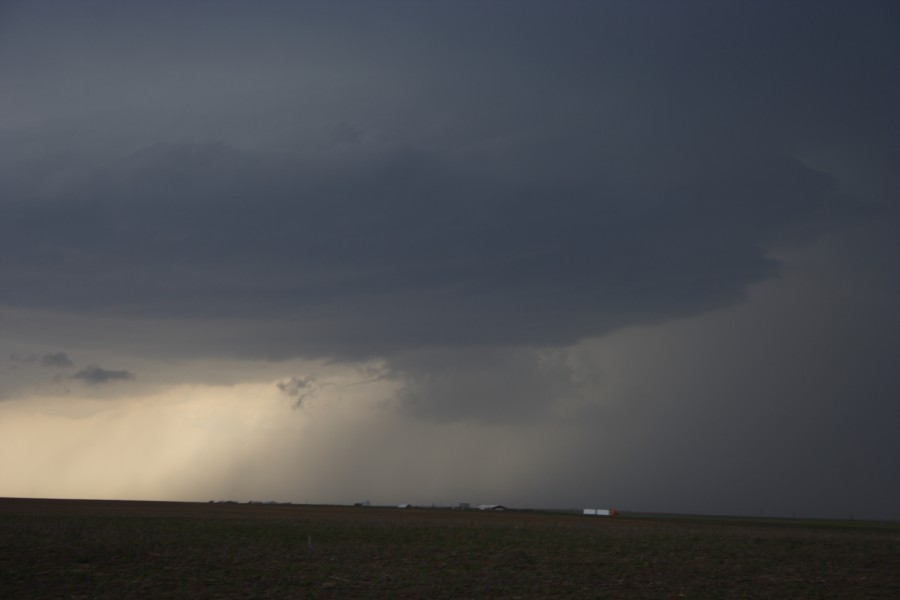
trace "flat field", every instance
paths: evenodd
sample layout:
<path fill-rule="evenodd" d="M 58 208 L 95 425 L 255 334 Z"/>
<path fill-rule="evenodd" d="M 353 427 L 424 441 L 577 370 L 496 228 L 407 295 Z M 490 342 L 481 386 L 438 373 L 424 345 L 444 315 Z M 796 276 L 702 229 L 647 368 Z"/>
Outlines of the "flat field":
<path fill-rule="evenodd" d="M 605 598 L 773 598 L 900 599 L 900 527 L 895 523 L 683 518 L 626 515 L 614 518 L 522 511 L 490 512 L 396 508 L 99 501 L 0 499 L 0 598 Z"/>

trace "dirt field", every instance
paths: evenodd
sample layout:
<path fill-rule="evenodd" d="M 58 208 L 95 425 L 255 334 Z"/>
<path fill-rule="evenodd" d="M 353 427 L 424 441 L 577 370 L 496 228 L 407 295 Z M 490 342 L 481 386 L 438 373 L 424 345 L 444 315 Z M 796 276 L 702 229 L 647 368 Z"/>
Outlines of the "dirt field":
<path fill-rule="evenodd" d="M 0 598 L 672 598 L 900 598 L 900 531 L 896 524 L 672 518 L 626 515 L 614 519 L 534 512 L 491 512 L 412 509 L 226 504 L 0 499 Z"/>

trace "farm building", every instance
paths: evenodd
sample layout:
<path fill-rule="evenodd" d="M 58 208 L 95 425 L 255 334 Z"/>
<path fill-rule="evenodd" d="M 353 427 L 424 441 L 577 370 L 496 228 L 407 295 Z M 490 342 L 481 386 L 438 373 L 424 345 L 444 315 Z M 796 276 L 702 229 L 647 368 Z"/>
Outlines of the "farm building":
<path fill-rule="evenodd" d="M 500 511 L 507 510 L 505 506 L 497 504 L 480 504 L 475 507 L 478 510 L 485 510 Z"/>
<path fill-rule="evenodd" d="M 598 509 L 584 508 L 583 511 L 583 515 L 596 516 L 614 516 L 618 514 L 616 509 Z"/>

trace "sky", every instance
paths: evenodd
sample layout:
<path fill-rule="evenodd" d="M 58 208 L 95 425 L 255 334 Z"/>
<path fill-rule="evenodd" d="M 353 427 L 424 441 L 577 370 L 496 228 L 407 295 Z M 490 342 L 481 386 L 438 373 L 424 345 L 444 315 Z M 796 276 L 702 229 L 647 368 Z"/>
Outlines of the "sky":
<path fill-rule="evenodd" d="M 492 1 L 160 2 L 6 0 L 0 11 L 0 496 L 452 505 L 460 502 L 709 514 L 900 519 L 900 370 L 900 18 L 893 0 L 780 2 L 507 0 Z"/>

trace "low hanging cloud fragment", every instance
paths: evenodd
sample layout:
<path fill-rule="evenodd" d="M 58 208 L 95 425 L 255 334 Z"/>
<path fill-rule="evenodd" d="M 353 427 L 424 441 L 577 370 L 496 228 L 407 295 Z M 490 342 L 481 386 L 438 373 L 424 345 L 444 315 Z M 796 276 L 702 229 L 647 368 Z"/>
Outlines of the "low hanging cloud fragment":
<path fill-rule="evenodd" d="M 113 370 L 105 369 L 97 365 L 90 365 L 71 376 L 71 379 L 81 380 L 89 385 L 98 385 L 118 381 L 131 380 L 135 378 L 134 374 L 127 370 Z"/>
<path fill-rule="evenodd" d="M 327 382 L 320 382 L 314 374 L 292 377 L 288 380 L 276 382 L 276 387 L 283 393 L 289 396 L 293 399 L 295 408 L 301 408 L 306 403 L 317 395 L 320 390 L 328 384 Z"/>
<path fill-rule="evenodd" d="M 45 354 L 41 359 L 40 362 L 42 366 L 51 367 L 65 368 L 74 366 L 74 364 L 65 352 L 58 352 Z"/>
<path fill-rule="evenodd" d="M 74 366 L 73 362 L 65 352 L 59 351 L 57 352 L 47 353 L 42 356 L 34 353 L 28 354 L 10 353 L 9 359 L 13 364 L 28 365 L 39 365 L 45 367 L 65 368 Z"/>

